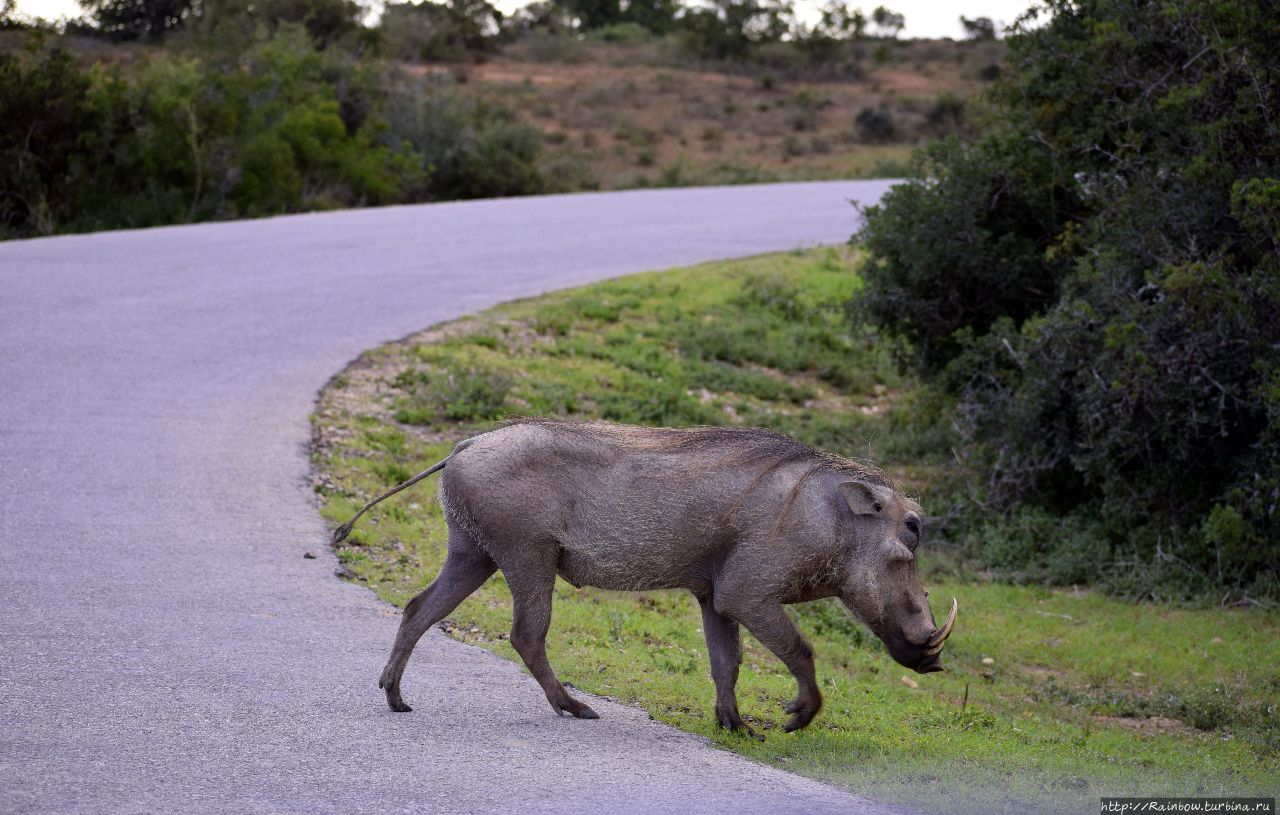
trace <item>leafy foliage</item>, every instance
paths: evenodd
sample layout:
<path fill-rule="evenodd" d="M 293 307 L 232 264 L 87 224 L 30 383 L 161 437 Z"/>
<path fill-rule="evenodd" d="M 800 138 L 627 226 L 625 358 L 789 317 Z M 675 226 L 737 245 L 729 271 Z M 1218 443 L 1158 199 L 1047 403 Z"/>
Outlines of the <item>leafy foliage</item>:
<path fill-rule="evenodd" d="M 996 26 L 991 18 L 981 16 L 971 19 L 963 16 L 959 18 L 967 38 L 971 40 L 991 40 L 996 38 Z"/>
<path fill-rule="evenodd" d="M 793 10 L 791 4 L 785 0 L 713 0 L 708 5 L 687 10 L 682 18 L 681 33 L 688 49 L 699 55 L 717 60 L 743 60 L 758 44 L 781 40 L 790 29 Z"/>
<path fill-rule="evenodd" d="M 99 31 L 106 36 L 120 40 L 155 39 L 180 26 L 194 13 L 198 13 L 198 4 L 190 0 L 81 0 L 81 4 L 93 19 Z"/>
<path fill-rule="evenodd" d="M 385 6 L 379 26 L 387 51 L 396 58 L 426 61 L 466 61 L 497 50 L 504 17 L 488 0 L 452 0 L 446 3 L 438 3 L 425 0 L 421 2 L 390 3 Z"/>
<path fill-rule="evenodd" d="M 986 506 L 1007 519 L 972 535 L 991 561 L 1060 580 L 1099 579 L 1132 594 L 1280 595 L 1280 260 L 1280 74 L 1280 15 L 1273 6 L 1223 0 L 1150 4 L 1114 0 L 1048 1 L 1046 25 L 1025 19 L 1010 40 L 1011 70 L 992 95 L 1006 125 L 973 144 L 936 143 L 919 155 L 916 178 L 870 210 L 862 236 L 875 258 L 865 272 L 871 286 L 856 308 L 908 343 L 918 367 L 955 398 L 955 417 Z"/>
<path fill-rule="evenodd" d="M 13 54 L 0 53 L 0 109 L 6 111 L 0 122 L 0 222 L 10 229 L 29 224 L 33 229 L 48 231 L 59 214 L 55 209 L 60 199 L 73 193 L 68 177 L 77 151 L 77 133 L 93 131 L 97 124 L 81 103 L 90 79 L 80 72 L 69 54 L 60 50 L 39 51 L 32 47 L 27 53 Z"/>
<path fill-rule="evenodd" d="M 558 4 L 573 18 L 577 20 L 580 28 L 584 30 L 604 29 L 616 26 L 632 24 L 654 33 L 665 33 L 674 27 L 680 4 L 675 0 L 631 0 L 627 3 L 620 0 L 557 0 Z"/>
<path fill-rule="evenodd" d="M 1070 220 L 1083 212 L 1073 180 L 1043 147 L 1021 133 L 995 133 L 970 146 L 953 139 L 931 143 L 915 156 L 914 179 L 889 191 L 880 205 L 867 209 L 867 222 L 859 236 L 874 258 L 863 272 L 869 286 L 858 304 L 859 314 L 909 340 L 919 368 L 934 372 L 955 356 L 968 332 L 984 332 L 1003 314 L 1019 322 L 1053 302 L 1067 259 L 1045 253 Z"/>
<path fill-rule="evenodd" d="M 98 65 L 82 69 L 67 52 L 33 37 L 24 50 L 0 54 L 0 101 L 7 113 L 0 123 L 0 223 L 6 236 L 263 215 L 344 206 L 539 192 L 545 184 L 537 165 L 541 143 L 535 130 L 516 122 L 502 109 L 460 97 L 447 77 L 409 77 L 371 63 L 361 63 L 342 49 L 322 49 L 304 23 L 279 22 L 274 31 L 261 30 L 244 48 L 202 47 L 159 55 L 129 70 Z"/>
<path fill-rule="evenodd" d="M 879 30 L 881 36 L 889 38 L 896 38 L 905 25 L 905 18 L 903 14 L 895 12 L 883 5 L 877 7 L 872 13 L 872 20 Z"/>

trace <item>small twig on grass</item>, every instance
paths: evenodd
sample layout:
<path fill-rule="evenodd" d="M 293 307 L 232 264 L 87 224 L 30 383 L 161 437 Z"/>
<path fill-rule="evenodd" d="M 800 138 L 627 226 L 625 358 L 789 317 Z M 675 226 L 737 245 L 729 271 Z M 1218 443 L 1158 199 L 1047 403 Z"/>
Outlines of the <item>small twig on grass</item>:
<path fill-rule="evenodd" d="M 1075 622 L 1077 621 L 1070 615 L 1066 614 L 1060 614 L 1047 612 L 1031 609 L 1032 613 L 1042 616 L 1056 618 L 1064 619 L 1068 621 Z"/>

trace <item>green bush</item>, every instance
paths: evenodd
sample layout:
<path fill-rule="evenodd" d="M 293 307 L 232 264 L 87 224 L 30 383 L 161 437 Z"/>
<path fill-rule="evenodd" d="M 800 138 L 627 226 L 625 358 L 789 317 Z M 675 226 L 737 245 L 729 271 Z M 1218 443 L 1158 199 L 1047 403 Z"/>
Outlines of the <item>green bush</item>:
<path fill-rule="evenodd" d="M 960 131 L 966 121 L 966 103 L 965 99 L 950 92 L 942 92 L 936 98 L 933 104 L 926 114 L 926 121 L 929 131 L 935 135 L 942 136 Z"/>
<path fill-rule="evenodd" d="M 939 369 L 955 355 L 970 332 L 984 332 L 1002 315 L 1019 321 L 1040 312 L 1053 302 L 1068 259 L 1046 253 L 1072 216 L 1082 211 L 1070 178 L 1041 146 L 1019 133 L 995 133 L 970 146 L 953 138 L 931 144 L 916 154 L 913 178 L 887 192 L 880 205 L 866 209 L 866 224 L 858 236 L 873 257 L 862 270 L 868 285 L 857 304 L 859 314 L 909 340 L 919 367 L 928 373 Z"/>
<path fill-rule="evenodd" d="M 625 3 L 618 0 L 556 0 L 556 4 L 575 20 L 579 29 L 621 36 L 616 41 L 633 42 L 638 41 L 639 32 L 663 33 L 671 29 L 680 6 L 676 0 L 631 0 Z"/>
<path fill-rule="evenodd" d="M 181 26 L 193 14 L 193 0 L 81 0 L 80 4 L 94 21 L 97 31 L 113 39 L 122 40 L 155 39 Z"/>
<path fill-rule="evenodd" d="M 82 65 L 53 38 L 37 33 L 23 47 L 0 55 L 0 208 L 0 237 L 153 225 L 374 204 L 531 193 L 546 190 L 538 131 L 516 121 L 507 110 L 460 95 L 449 78 L 406 76 L 337 48 L 322 48 L 304 23 L 279 22 L 241 42 L 235 17 L 209 24 L 183 44 L 129 66 Z"/>
<path fill-rule="evenodd" d="M 72 173 L 78 151 L 78 133 L 95 133 L 99 126 L 93 111 L 81 104 L 90 85 L 90 78 L 78 69 L 70 55 L 61 49 L 42 50 L 34 38 L 22 52 L 0 53 L 0 110 L 6 112 L 0 118 L 0 220 L 7 236 L 26 232 L 47 233 L 66 216 L 67 202 L 76 192 Z"/>
<path fill-rule="evenodd" d="M 822 110 L 832 103 L 811 86 L 806 85 L 793 92 L 788 100 L 791 108 L 788 118 L 792 129 L 798 131 L 812 131 L 819 128 Z"/>
<path fill-rule="evenodd" d="M 1137 596 L 1280 596 L 1280 118 L 1280 73 L 1280 42 L 1275 11 L 1233 0 L 1158 3 L 1158 12 L 1124 0 L 1048 1 L 1052 16 L 1043 26 L 1025 19 L 1010 39 L 1010 71 L 991 94 L 1003 126 L 975 143 L 937 142 L 918 155 L 915 178 L 869 210 L 861 236 L 872 255 L 855 311 L 903 340 L 916 366 L 955 399 L 954 423 L 989 517 L 969 539 L 991 564 L 1062 582 L 1094 581 Z"/>
<path fill-rule="evenodd" d="M 450 364 L 442 369 L 417 370 L 398 377 L 395 384 L 404 394 L 396 403 L 396 420 L 408 424 L 432 424 L 443 419 L 455 421 L 482 421 L 496 419 L 503 415 L 507 397 L 513 385 L 513 378 L 507 372 L 478 363 L 466 364 Z"/>
<path fill-rule="evenodd" d="M 480 58 L 499 49 L 503 15 L 486 0 L 453 0 L 439 3 L 425 0 L 421 2 L 388 3 L 378 26 L 384 47 L 390 55 L 403 60 L 464 62 Z"/>
<path fill-rule="evenodd" d="M 517 121 L 508 110 L 456 92 L 451 79 L 400 77 L 388 93 L 385 105 L 386 128 L 381 139 L 385 146 L 403 145 L 411 151 L 417 166 L 416 184 L 407 190 L 410 200 L 431 200 L 531 194 L 544 191 L 546 183 L 538 165 L 543 138 L 537 129 Z"/>
<path fill-rule="evenodd" d="M 891 112 L 884 108 L 863 107 L 855 118 L 855 123 L 859 136 L 865 141 L 875 143 L 883 143 L 891 141 L 894 137 L 896 132 L 896 126 Z"/>
<path fill-rule="evenodd" d="M 743 61 L 749 58 L 760 44 L 778 42 L 789 32 L 792 22 L 792 8 L 782 0 L 713 0 L 706 5 L 687 9 L 681 18 L 679 32 L 686 50 L 701 58 L 730 61 Z"/>
<path fill-rule="evenodd" d="M 593 37 L 604 42 L 633 45 L 649 42 L 654 39 L 654 32 L 637 22 L 622 22 L 611 24 L 600 28 L 592 32 Z"/>

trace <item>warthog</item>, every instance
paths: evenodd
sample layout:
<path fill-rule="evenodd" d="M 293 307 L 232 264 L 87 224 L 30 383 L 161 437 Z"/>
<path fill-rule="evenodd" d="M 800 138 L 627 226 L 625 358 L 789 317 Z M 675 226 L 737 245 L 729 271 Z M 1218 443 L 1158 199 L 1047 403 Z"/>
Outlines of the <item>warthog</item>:
<path fill-rule="evenodd" d="M 379 682 L 393 711 L 410 711 L 399 690 L 404 667 L 418 639 L 500 568 L 513 595 L 512 643 L 557 713 L 593 720 L 598 714 L 568 693 L 549 664 L 545 648 L 556 575 L 574 585 L 619 590 L 687 589 L 700 603 L 716 693 L 715 714 L 722 727 L 752 733 L 738 712 L 735 689 L 741 658 L 740 624 L 786 664 L 799 685 L 785 730 L 805 728 L 822 706 L 811 650 L 783 609 L 783 605 L 836 596 L 885 643 L 894 660 L 920 673 L 942 670 L 939 655 L 956 619 L 956 601 L 943 627 L 936 627 L 917 574 L 915 555 L 921 536 L 920 507 L 896 491 L 884 473 L 865 465 L 819 452 L 774 432 L 746 427 L 669 429 L 525 419 L 461 442 L 450 456 L 371 502 L 335 532 L 335 543 L 343 539 L 361 515 L 376 503 L 443 468 L 439 493 L 449 531 L 446 562 L 436 580 L 406 606 L 392 652 Z"/>

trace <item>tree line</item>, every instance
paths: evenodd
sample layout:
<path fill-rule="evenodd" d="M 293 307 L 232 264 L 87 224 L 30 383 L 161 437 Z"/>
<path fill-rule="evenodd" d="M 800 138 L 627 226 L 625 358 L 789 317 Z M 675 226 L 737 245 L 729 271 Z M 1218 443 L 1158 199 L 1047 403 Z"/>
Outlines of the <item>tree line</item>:
<path fill-rule="evenodd" d="M 321 42 L 333 42 L 365 27 L 376 33 L 366 43 L 409 23 L 456 54 L 481 54 L 534 29 L 583 34 L 619 28 L 661 36 L 679 32 L 715 57 L 742 56 L 752 44 L 791 38 L 799 41 L 879 37 L 896 38 L 905 26 L 905 17 L 881 4 L 868 14 L 839 0 L 828 0 L 814 23 L 801 23 L 790 0 L 713 0 L 688 4 L 675 0 L 535 0 L 508 17 L 487 0 L 453 0 L 386 3 L 379 24 L 366 26 L 367 9 L 352 0 L 268 0 L 264 3 L 250 3 L 245 0 L 79 0 L 87 13 L 87 22 L 74 24 L 82 33 L 97 34 L 120 40 L 158 40 L 167 34 L 203 22 L 246 16 L 269 24 L 281 21 L 302 22 Z M 990 19 L 962 20 L 967 34 L 974 39 L 995 37 L 995 27 Z"/>
<path fill-rule="evenodd" d="M 478 61 L 520 38 L 625 40 L 639 36 L 665 36 L 694 58 L 741 66 L 765 43 L 795 51 L 798 64 L 837 64 L 861 37 L 898 35 L 903 17 L 881 6 L 869 14 L 833 3 L 812 23 L 800 23 L 785 0 L 720 0 L 697 8 L 666 0 L 540 0 L 506 17 L 486 0 L 388 4 L 378 22 L 366 21 L 364 7 L 344 0 L 85 0 L 87 19 L 66 23 L 65 30 L 17 18 L 12 0 L 6 0 L 0 18 L 0 238 L 254 216 L 327 208 L 570 191 L 576 180 L 541 168 L 542 134 L 503 107 L 459 88 L 466 75 L 408 70 L 403 61 Z M 87 46 L 96 38 L 128 43 L 106 51 Z"/>

